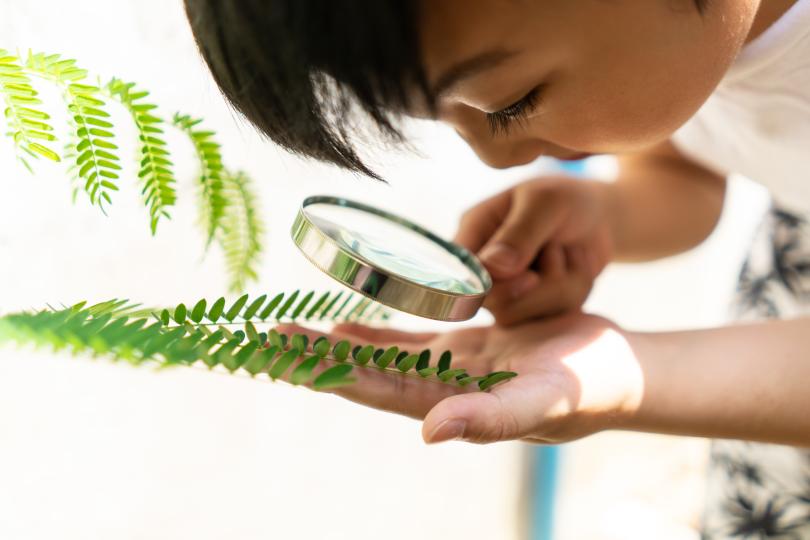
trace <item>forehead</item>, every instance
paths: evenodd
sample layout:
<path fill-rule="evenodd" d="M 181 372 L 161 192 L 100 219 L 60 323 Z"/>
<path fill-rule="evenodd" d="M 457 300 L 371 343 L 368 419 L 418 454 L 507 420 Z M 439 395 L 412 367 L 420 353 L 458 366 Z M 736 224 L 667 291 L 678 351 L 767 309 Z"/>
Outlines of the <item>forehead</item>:
<path fill-rule="evenodd" d="M 422 0 L 419 25 L 421 46 L 428 81 L 435 81 L 438 76 L 459 61 L 496 49 L 508 50 L 518 36 L 526 27 L 526 18 L 527 2 L 516 0 Z M 521 13 L 523 13 L 523 24 L 521 24 Z"/>

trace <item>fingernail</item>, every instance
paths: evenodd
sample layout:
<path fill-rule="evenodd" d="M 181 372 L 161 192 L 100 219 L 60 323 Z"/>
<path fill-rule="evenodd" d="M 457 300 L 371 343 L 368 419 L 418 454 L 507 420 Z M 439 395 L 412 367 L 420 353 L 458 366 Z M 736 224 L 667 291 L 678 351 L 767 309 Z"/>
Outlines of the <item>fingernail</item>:
<path fill-rule="evenodd" d="M 519 258 L 519 253 L 512 247 L 503 243 L 495 243 L 484 247 L 479 256 L 486 265 L 493 266 L 500 270 L 510 271 L 518 264 Z"/>
<path fill-rule="evenodd" d="M 515 299 L 524 295 L 536 287 L 539 281 L 539 276 L 534 273 L 527 273 L 515 280 L 510 287 L 510 293 L 512 298 Z"/>
<path fill-rule="evenodd" d="M 466 420 L 455 418 L 453 419 L 448 419 L 442 422 L 432 431 L 427 440 L 427 444 L 434 444 L 452 440 L 462 439 L 466 425 Z"/>

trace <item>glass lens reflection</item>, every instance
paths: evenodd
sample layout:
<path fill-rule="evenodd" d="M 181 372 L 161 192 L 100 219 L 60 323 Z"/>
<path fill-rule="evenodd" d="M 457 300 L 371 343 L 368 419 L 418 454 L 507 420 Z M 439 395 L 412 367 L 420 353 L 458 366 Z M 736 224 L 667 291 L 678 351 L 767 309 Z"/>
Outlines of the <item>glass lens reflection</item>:
<path fill-rule="evenodd" d="M 311 221 L 343 248 L 382 269 L 424 286 L 458 294 L 479 294 L 486 290 L 478 276 L 457 257 L 440 245 L 403 225 L 361 210 L 322 203 L 307 206 L 306 211 Z"/>

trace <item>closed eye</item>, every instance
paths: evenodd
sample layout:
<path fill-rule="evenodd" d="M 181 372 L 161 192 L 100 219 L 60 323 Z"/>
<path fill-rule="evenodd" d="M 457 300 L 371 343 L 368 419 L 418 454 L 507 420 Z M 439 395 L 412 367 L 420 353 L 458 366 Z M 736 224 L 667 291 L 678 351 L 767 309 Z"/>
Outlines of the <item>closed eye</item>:
<path fill-rule="evenodd" d="M 520 125 L 532 113 L 539 103 L 544 86 L 542 85 L 536 87 L 518 101 L 498 111 L 490 113 L 486 113 L 486 118 L 489 125 L 489 129 L 493 136 L 500 135 L 506 135 L 516 124 Z"/>

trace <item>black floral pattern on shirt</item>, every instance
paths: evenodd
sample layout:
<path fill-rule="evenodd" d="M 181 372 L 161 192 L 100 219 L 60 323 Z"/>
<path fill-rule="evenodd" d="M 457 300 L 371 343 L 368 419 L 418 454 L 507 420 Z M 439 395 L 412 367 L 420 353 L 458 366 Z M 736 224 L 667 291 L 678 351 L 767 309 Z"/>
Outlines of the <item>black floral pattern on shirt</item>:
<path fill-rule="evenodd" d="M 764 540 L 769 539 L 810 540 L 810 450 L 783 446 L 737 441 L 713 441 L 710 463 L 707 502 L 701 538 L 708 540 Z M 810 314 L 810 224 L 806 218 L 779 208 L 772 208 L 759 229 L 741 272 L 733 308 L 736 318 L 742 321 L 783 318 Z M 768 369 L 765 359 L 763 368 Z"/>

